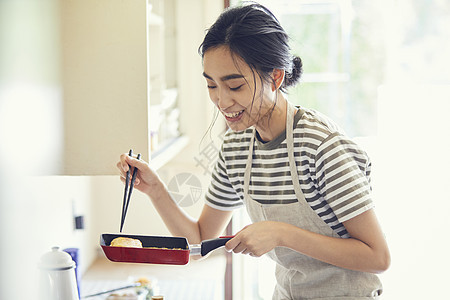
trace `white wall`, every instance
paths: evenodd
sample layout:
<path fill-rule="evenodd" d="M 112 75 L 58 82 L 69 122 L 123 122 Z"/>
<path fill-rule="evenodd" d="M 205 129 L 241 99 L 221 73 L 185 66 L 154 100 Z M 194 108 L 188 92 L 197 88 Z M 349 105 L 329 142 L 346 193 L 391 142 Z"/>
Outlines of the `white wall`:
<path fill-rule="evenodd" d="M 69 1 L 59 0 L 61 37 L 61 79 L 64 96 L 64 169 L 59 175 L 113 175 L 116 167 L 111 162 L 115 161 L 117 152 L 124 152 L 131 148 L 139 150 L 143 157 L 149 157 L 150 141 L 148 132 L 149 114 L 147 68 L 147 27 L 146 10 L 147 0 L 128 1 L 114 0 L 85 0 Z"/>
<path fill-rule="evenodd" d="M 30 1 L 1 1 L 0 12 L 0 42 L 2 46 L 1 61 L 0 110 L 2 114 L 0 136 L 0 193 L 1 197 L 0 226 L 2 237 L 0 279 L 0 299 L 19 299 L 16 292 L 22 290 L 23 299 L 33 299 L 37 288 L 37 263 L 41 255 L 55 245 L 80 248 L 81 269 L 84 273 L 99 252 L 99 237 L 102 232 L 119 232 L 123 192 L 123 186 L 118 176 L 49 176 L 60 172 L 53 167 L 62 160 L 61 149 L 61 99 L 58 69 L 59 58 L 58 43 L 58 2 L 51 0 L 35 5 Z M 179 75 L 180 97 L 184 117 L 181 124 L 181 130 L 190 137 L 191 144 L 174 162 L 161 169 L 161 175 L 167 182 L 179 172 L 198 172 L 200 179 L 204 181 L 202 169 L 196 169 L 194 157 L 199 150 L 199 143 L 209 124 L 212 106 L 209 102 L 201 73 L 201 61 L 197 53 L 198 46 L 210 19 L 215 19 L 221 9 L 222 1 L 177 1 L 176 15 L 180 20 L 179 26 L 180 34 Z M 164 235 L 168 233 L 149 201 L 145 196 L 136 191 L 132 198 L 123 232 Z M 76 213 L 85 216 L 85 230 L 75 231 L 73 227 L 73 204 Z M 32 93 L 19 94 L 25 102 L 17 102 L 20 97 L 11 97 L 10 91 L 27 91 L 30 86 L 38 86 Z M 186 210 L 195 217 L 201 211 L 201 201 Z M 4 85 L 4 79 L 17 79 L 18 85 Z M 11 70 L 11 74 L 5 76 L 5 70 Z M 37 174 L 45 176 L 26 176 L 30 174 Z M 28 79 L 32 85 L 26 85 Z M 27 289 L 23 289 L 25 281 Z"/>
<path fill-rule="evenodd" d="M 6 0 L 0 2 L 0 189 L 0 234 L 1 238 L 0 257 L 0 299 L 35 299 L 37 287 L 37 259 L 40 255 L 41 250 L 39 238 L 47 233 L 39 231 L 42 220 L 36 212 L 40 208 L 37 195 L 31 191 L 27 181 L 30 174 L 50 174 L 58 172 L 57 164 L 61 159 L 62 134 L 60 130 L 62 126 L 61 112 L 62 102 L 59 78 L 59 35 L 57 15 L 58 6 L 55 0 L 31 1 L 20 1 Z M 42 195 L 52 193 L 48 189 Z"/>
<path fill-rule="evenodd" d="M 450 266 L 450 243 L 448 239 L 448 212 L 450 208 L 450 195 L 447 189 L 449 182 L 448 171 L 450 167 L 450 144 L 448 140 L 450 129 L 449 111 L 450 85 L 415 84 L 397 83 L 380 87 L 379 108 L 379 132 L 374 150 L 374 194 L 376 198 L 377 210 L 391 250 L 392 262 L 390 269 L 382 276 L 384 282 L 386 299 L 443 299 L 447 293 L 448 270 Z"/>

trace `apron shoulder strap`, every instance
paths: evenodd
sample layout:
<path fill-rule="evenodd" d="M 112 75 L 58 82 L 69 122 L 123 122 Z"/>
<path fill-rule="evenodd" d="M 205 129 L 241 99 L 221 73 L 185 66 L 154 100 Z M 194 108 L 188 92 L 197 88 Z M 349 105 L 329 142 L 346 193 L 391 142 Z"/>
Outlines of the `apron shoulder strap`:
<path fill-rule="evenodd" d="M 304 203 L 307 204 L 306 200 L 300 186 L 299 178 L 296 164 L 294 154 L 294 137 L 293 133 L 294 121 L 294 114 L 295 110 L 293 106 L 289 103 L 287 103 L 287 109 L 286 132 L 286 137 L 287 149 L 289 160 L 290 171 L 294 188 L 295 193 L 298 201 L 302 204 Z"/>

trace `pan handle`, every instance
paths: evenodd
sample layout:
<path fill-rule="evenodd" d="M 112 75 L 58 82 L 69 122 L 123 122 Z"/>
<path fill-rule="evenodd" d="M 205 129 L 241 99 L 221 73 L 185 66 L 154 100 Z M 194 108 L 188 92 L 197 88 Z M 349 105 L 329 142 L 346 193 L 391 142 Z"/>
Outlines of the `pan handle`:
<path fill-rule="evenodd" d="M 206 255 L 213 250 L 214 250 L 225 245 L 228 241 L 234 237 L 235 236 L 227 236 L 225 237 L 221 237 L 213 239 L 206 240 L 202 241 L 201 246 L 201 255 L 204 256 Z"/>

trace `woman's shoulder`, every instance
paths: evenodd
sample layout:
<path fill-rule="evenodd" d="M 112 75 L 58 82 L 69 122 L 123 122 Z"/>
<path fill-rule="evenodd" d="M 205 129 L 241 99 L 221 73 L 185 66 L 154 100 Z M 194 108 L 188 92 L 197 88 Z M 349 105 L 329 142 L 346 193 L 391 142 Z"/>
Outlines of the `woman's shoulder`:
<path fill-rule="evenodd" d="M 328 146 L 334 147 L 340 144 L 348 144 L 352 143 L 350 138 L 345 134 L 344 130 L 331 119 L 325 115 L 315 110 L 301 107 L 301 112 L 298 113 L 299 117 L 294 130 L 294 139 L 298 145 L 306 147 L 309 152 L 313 151 L 312 153 L 319 151 L 324 147 L 328 149 Z"/>
<path fill-rule="evenodd" d="M 332 134 L 336 134 L 337 133 L 345 136 L 344 130 L 335 122 L 330 118 L 324 114 L 316 110 L 302 107 L 300 109 L 301 113 L 301 117 L 297 123 L 297 128 L 302 129 L 309 132 L 316 132 L 322 135 L 328 136 Z"/>
<path fill-rule="evenodd" d="M 331 137 L 336 135 L 345 136 L 344 132 L 338 125 L 325 115 L 315 110 L 301 107 L 296 116 L 296 126 L 294 129 L 294 140 L 298 145 L 306 147 L 311 151 L 317 151 L 320 146 L 325 141 Z"/>
<path fill-rule="evenodd" d="M 225 146 L 245 143 L 248 144 L 253 134 L 253 126 L 242 131 L 234 131 L 230 129 L 228 129 L 225 133 L 223 141 L 223 145 Z"/>

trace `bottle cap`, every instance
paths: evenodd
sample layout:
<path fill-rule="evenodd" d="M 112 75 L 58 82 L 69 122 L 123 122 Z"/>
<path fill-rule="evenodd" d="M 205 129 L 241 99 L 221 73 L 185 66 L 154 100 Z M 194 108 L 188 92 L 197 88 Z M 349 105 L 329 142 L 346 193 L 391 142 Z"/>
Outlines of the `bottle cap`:
<path fill-rule="evenodd" d="M 75 267 L 75 263 L 72 258 L 68 253 L 63 251 L 57 246 L 52 247 L 51 251 L 44 254 L 41 258 L 39 265 L 40 269 L 53 270 L 65 270 L 70 269 Z"/>

